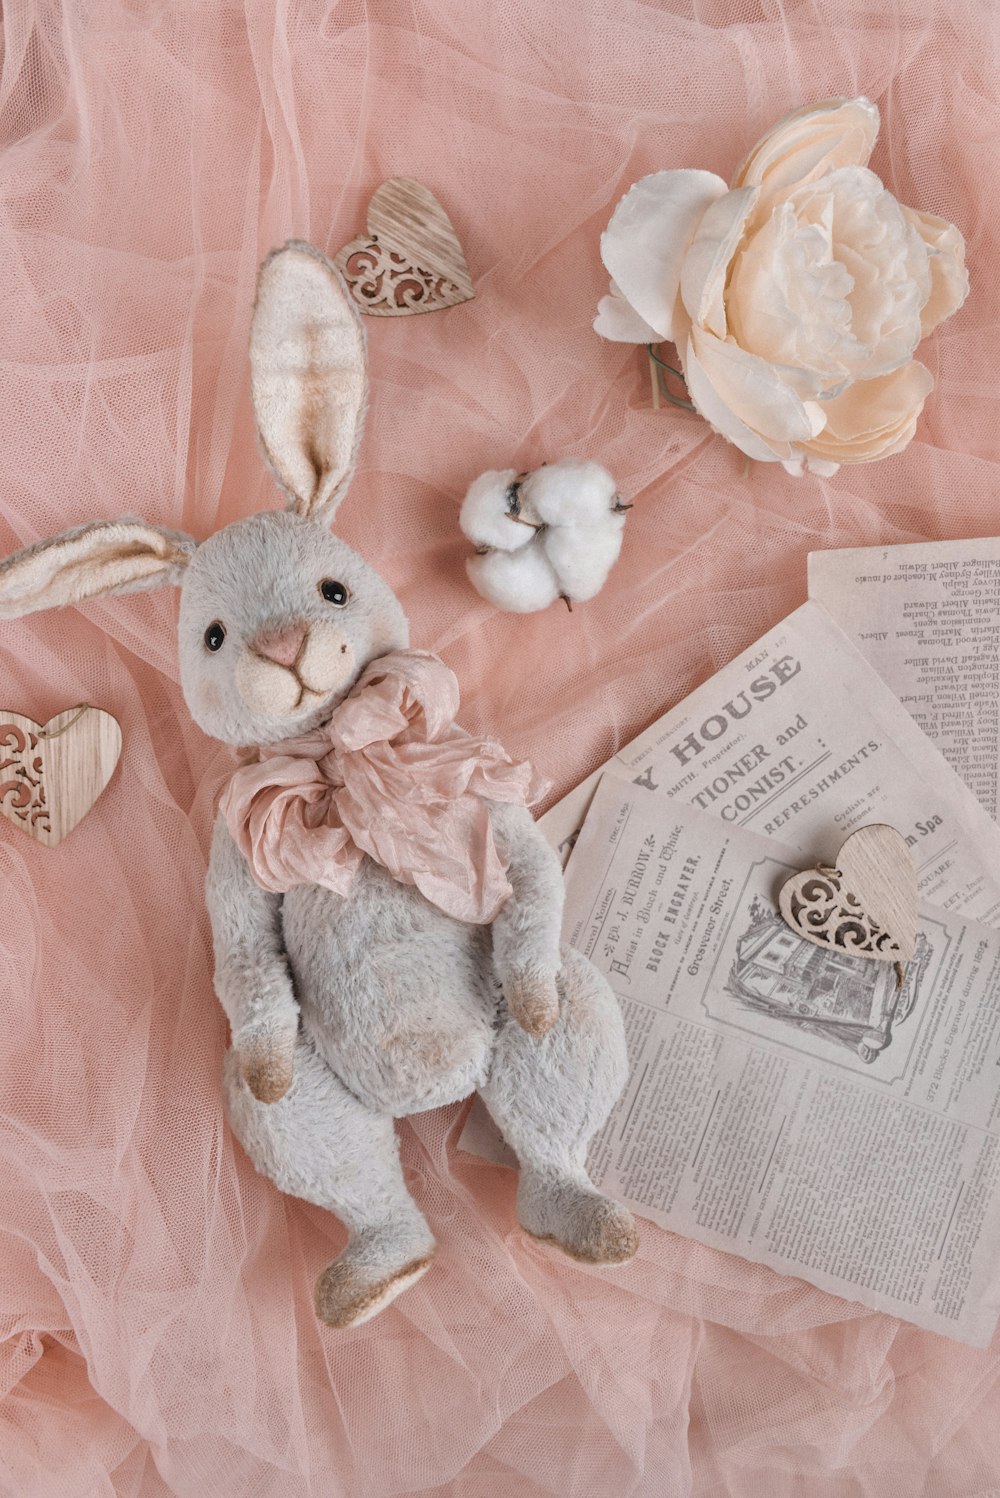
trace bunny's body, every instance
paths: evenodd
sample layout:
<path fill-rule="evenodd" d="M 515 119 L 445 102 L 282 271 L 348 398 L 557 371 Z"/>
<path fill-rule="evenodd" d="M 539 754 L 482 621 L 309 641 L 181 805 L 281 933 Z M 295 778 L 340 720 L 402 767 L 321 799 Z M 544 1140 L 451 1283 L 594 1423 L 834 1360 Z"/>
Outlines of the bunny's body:
<path fill-rule="evenodd" d="M 590 1263 L 619 1263 L 636 1251 L 631 1214 L 595 1190 L 584 1171 L 587 1145 L 610 1111 L 627 1075 L 624 1036 L 618 1005 L 604 980 L 580 954 L 560 946 L 563 888 L 559 863 L 523 806 L 488 801 L 490 830 L 511 891 L 490 925 L 456 919 L 369 856 L 362 859 L 347 893 L 298 881 L 281 893 L 262 885 L 221 810 L 214 829 L 207 886 L 216 957 L 216 988 L 233 1032 L 224 1081 L 232 1126 L 255 1164 L 283 1190 L 333 1210 L 349 1228 L 348 1244 L 317 1284 L 317 1311 L 331 1325 L 349 1326 L 375 1313 L 430 1266 L 435 1240 L 403 1183 L 393 1119 L 480 1093 L 521 1162 L 518 1214 L 527 1231 Z M 291 500 L 290 512 L 268 512 L 237 521 L 203 543 L 135 521 L 99 522 L 22 552 L 0 567 L 0 612 L 12 617 L 48 605 L 171 582 L 182 585 L 179 636 L 182 685 L 193 716 L 207 732 L 229 743 L 277 747 L 327 723 L 369 666 L 406 649 L 409 629 L 388 584 L 326 527 L 352 472 L 365 401 L 364 335 L 334 269 L 310 247 L 293 243 L 264 263 L 251 342 L 255 410 L 266 455 Z"/>
<path fill-rule="evenodd" d="M 300 886 L 283 897 L 282 926 L 285 947 L 301 1003 L 303 1023 L 319 1053 L 367 1108 L 399 1117 L 461 1100 L 488 1080 L 501 995 L 493 971 L 489 928 L 459 924 L 395 881 L 385 870 L 366 858 L 348 899 L 316 886 Z M 336 986 L 329 983 L 328 974 L 337 973 Z"/>

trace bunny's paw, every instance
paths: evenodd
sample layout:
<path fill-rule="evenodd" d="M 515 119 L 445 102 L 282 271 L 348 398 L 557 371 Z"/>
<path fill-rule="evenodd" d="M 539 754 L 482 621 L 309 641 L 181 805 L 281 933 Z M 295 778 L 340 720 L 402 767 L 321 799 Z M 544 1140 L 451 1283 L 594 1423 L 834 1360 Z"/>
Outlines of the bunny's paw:
<path fill-rule="evenodd" d="M 503 981 L 503 990 L 511 1015 L 526 1032 L 536 1037 L 544 1036 L 553 1026 L 559 1017 L 559 993 L 555 974 L 527 970 L 515 971 L 507 974 Z"/>
<path fill-rule="evenodd" d="M 287 1042 L 268 1033 L 241 1039 L 238 1045 L 240 1075 L 255 1098 L 263 1103 L 277 1103 L 292 1085 L 294 1040 Z"/>
<path fill-rule="evenodd" d="M 538 1174 L 522 1167 L 518 1191 L 518 1217 L 527 1234 L 543 1242 L 551 1244 L 579 1262 L 609 1268 L 626 1263 L 634 1257 L 639 1245 L 638 1230 L 633 1216 L 626 1207 L 599 1192 L 588 1181 L 552 1172 Z"/>
<path fill-rule="evenodd" d="M 422 1257 L 410 1261 L 382 1279 L 372 1279 L 354 1265 L 344 1260 L 335 1261 L 320 1275 L 315 1288 L 314 1302 L 318 1318 L 331 1328 L 344 1329 L 370 1320 L 425 1274 L 434 1258 L 432 1251 Z"/>
<path fill-rule="evenodd" d="M 318 1318 L 328 1326 L 340 1329 L 357 1325 L 371 1319 L 426 1273 L 435 1257 L 436 1244 L 426 1223 L 413 1208 L 408 1218 L 361 1232 L 352 1238 L 340 1256 L 323 1271 L 316 1284 L 314 1302 Z"/>

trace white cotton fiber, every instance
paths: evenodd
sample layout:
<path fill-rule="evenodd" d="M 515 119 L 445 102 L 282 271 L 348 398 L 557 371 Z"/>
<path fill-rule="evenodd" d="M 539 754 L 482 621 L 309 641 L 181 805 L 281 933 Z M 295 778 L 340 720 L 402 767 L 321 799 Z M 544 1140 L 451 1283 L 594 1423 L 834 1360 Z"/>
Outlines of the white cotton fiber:
<path fill-rule="evenodd" d="M 541 521 L 549 525 L 599 524 L 613 507 L 616 497 L 616 482 L 607 470 L 595 462 L 573 459 L 567 459 L 544 465 L 527 476 L 522 484 L 522 493 Z"/>
<path fill-rule="evenodd" d="M 624 515 L 608 517 L 618 523 L 614 525 L 579 527 L 562 526 L 548 528 L 539 538 L 560 585 L 559 592 L 574 602 L 584 602 L 595 596 L 603 587 L 612 566 L 617 559 L 622 546 Z"/>
<path fill-rule="evenodd" d="M 558 597 L 559 589 L 555 574 L 544 552 L 532 545 L 514 554 L 497 551 L 468 558 L 466 564 L 469 577 L 477 591 L 498 609 L 509 612 L 528 613 L 546 608 Z"/>
<path fill-rule="evenodd" d="M 459 519 L 464 533 L 487 552 L 467 560 L 469 578 L 480 594 L 500 610 L 524 613 L 546 608 L 560 596 L 570 602 L 586 602 L 599 592 L 620 552 L 626 515 L 611 474 L 596 463 L 573 458 L 541 466 L 518 480 L 518 496 L 521 517 L 532 524 L 520 524 L 510 516 L 509 487 L 519 477 L 514 470 L 483 474 L 470 486 Z"/>
<path fill-rule="evenodd" d="M 478 477 L 469 488 L 460 511 L 459 522 L 461 530 L 477 546 L 486 546 L 507 552 L 521 549 L 531 541 L 534 533 L 530 526 L 518 523 L 508 515 L 509 504 L 508 497 L 509 486 L 517 479 L 517 470 L 510 470 L 486 472 Z"/>

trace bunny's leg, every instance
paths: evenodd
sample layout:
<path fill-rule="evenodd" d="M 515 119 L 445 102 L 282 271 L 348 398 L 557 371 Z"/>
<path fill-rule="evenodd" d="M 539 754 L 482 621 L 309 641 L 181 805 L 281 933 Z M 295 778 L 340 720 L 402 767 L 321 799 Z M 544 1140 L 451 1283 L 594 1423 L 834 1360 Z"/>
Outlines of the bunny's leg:
<path fill-rule="evenodd" d="M 318 1318 L 334 1327 L 346 1327 L 368 1320 L 428 1270 L 436 1247 L 431 1231 L 404 1184 L 392 1118 L 371 1111 L 350 1093 L 302 1035 L 295 1045 L 293 1082 L 277 1103 L 258 1102 L 241 1076 L 238 1055 L 230 1050 L 225 1063 L 225 1089 L 231 1126 L 256 1167 L 285 1192 L 329 1209 L 346 1224 L 350 1235 L 345 1249 L 319 1277 L 314 1295 Z"/>
<path fill-rule="evenodd" d="M 627 1069 L 624 1030 L 617 1002 L 607 983 L 587 959 L 573 949 L 563 948 L 560 1015 L 556 1024 L 540 1039 L 529 1035 L 512 1017 L 505 1020 L 498 1035 L 490 1077 L 480 1094 L 521 1164 L 516 1210 L 522 1226 L 535 1237 L 549 1241 L 580 1261 L 608 1265 L 625 1262 L 635 1254 L 639 1239 L 631 1212 L 594 1188 L 585 1169 L 588 1144 L 606 1120 L 625 1083 Z"/>
<path fill-rule="evenodd" d="M 229 833 L 221 813 L 214 826 L 205 895 L 212 925 L 215 956 L 215 988 L 230 1022 L 234 1048 L 239 1058 L 239 1069 L 256 1099 L 274 1104 L 290 1086 L 300 1013 L 282 940 L 280 897 L 264 890 L 255 881 L 244 858 Z"/>
<path fill-rule="evenodd" d="M 522 1027 L 533 1035 L 542 1036 L 555 1022 L 559 1012 L 557 980 L 561 963 L 560 940 L 564 899 L 564 883 L 560 861 L 525 807 L 493 803 L 490 808 L 491 824 L 512 891 L 492 925 L 494 964 L 511 1014 Z"/>

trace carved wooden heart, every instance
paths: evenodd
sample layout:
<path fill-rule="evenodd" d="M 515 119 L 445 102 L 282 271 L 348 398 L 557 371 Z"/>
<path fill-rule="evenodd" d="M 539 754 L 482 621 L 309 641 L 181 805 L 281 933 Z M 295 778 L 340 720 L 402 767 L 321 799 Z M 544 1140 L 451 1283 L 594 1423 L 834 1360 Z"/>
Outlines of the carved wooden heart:
<path fill-rule="evenodd" d="M 816 945 L 862 957 L 904 965 L 914 954 L 917 932 L 917 875 L 904 837 L 885 823 L 862 828 L 847 838 L 838 853 L 835 868 L 818 867 L 795 875 L 786 881 L 779 892 L 779 907 L 784 920 L 797 934 Z"/>
<path fill-rule="evenodd" d="M 46 847 L 54 847 L 71 831 L 94 804 L 111 777 L 121 753 L 122 737 L 119 723 L 108 713 L 92 707 L 73 707 L 54 716 L 43 726 L 20 714 L 0 710 L 0 813 Z"/>
<path fill-rule="evenodd" d="M 366 233 L 352 240 L 333 257 L 362 313 L 380 316 L 401 316 L 442 309 L 473 298 L 474 292 L 465 257 L 449 218 L 433 194 L 421 184 L 406 178 L 393 178 L 379 185 L 369 203 Z"/>

